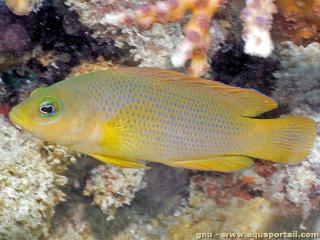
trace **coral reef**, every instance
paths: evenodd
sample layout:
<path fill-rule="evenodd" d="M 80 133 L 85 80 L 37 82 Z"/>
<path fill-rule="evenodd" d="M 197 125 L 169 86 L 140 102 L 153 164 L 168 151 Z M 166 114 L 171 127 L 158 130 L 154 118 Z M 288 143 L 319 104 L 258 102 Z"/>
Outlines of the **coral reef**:
<path fill-rule="evenodd" d="M 133 59 L 135 62 L 139 62 L 139 66 L 152 67 L 158 67 L 167 68 L 172 67 L 170 59 L 172 52 L 174 52 L 176 46 L 182 37 L 182 31 L 180 26 L 175 23 L 170 23 L 172 24 L 164 25 L 157 24 L 150 29 L 143 32 L 143 34 L 139 34 L 139 29 L 135 28 L 127 28 L 123 30 L 126 36 L 124 39 L 124 41 L 134 48 L 129 51 L 133 55 Z M 120 47 L 121 45 L 120 41 L 119 43 Z"/>
<path fill-rule="evenodd" d="M 141 169 L 123 169 L 110 166 L 106 165 L 103 165 L 91 171 L 91 177 L 88 181 L 84 191 L 84 195 L 88 196 L 92 195 L 94 198 L 94 204 L 98 205 L 105 214 L 107 214 L 107 220 L 113 219 L 117 209 L 125 204 L 129 205 L 131 201 L 135 196 L 135 193 L 139 190 L 145 187 L 143 180 L 145 170 Z"/>
<path fill-rule="evenodd" d="M 312 43 L 305 47 L 295 45 L 291 42 L 286 42 L 281 45 L 281 50 L 279 53 L 279 57 L 281 64 L 280 69 L 273 75 L 278 79 L 273 96 L 281 105 L 285 105 L 290 114 L 304 115 L 313 118 L 318 124 L 319 130 L 320 114 L 319 116 L 320 106 L 319 98 L 320 90 L 320 43 Z M 318 208 L 320 183 L 317 176 L 320 174 L 320 157 L 319 132 L 311 153 L 307 159 L 297 166 L 287 167 L 281 171 L 277 171 L 273 178 L 273 183 L 285 182 L 284 186 L 275 189 L 271 188 L 272 195 L 277 197 L 281 200 L 286 199 L 302 210 L 304 218 L 307 218 L 313 210 Z"/>
<path fill-rule="evenodd" d="M 278 9 L 278 13 L 275 17 L 275 20 L 273 26 L 272 35 L 275 40 L 288 40 L 292 41 L 296 44 L 307 44 L 313 42 L 319 42 L 320 38 L 319 32 L 320 30 L 320 4 L 319 0 L 301 0 L 297 1 L 287 0 L 275 0 L 275 3 Z"/>
<path fill-rule="evenodd" d="M 54 207 L 60 202 L 65 200 L 65 195 L 61 190 L 62 186 L 66 185 L 67 179 L 59 174 L 66 169 L 67 165 L 75 161 L 73 154 L 62 147 L 54 147 L 51 145 L 46 145 L 41 141 L 33 138 L 27 134 L 20 132 L 0 117 L 0 157 L 1 161 L 0 168 L 1 173 L 0 180 L 0 197 L 1 201 L 0 208 L 0 217 L 1 221 L 0 228 L 0 239 L 37 239 L 41 236 L 47 236 L 50 225 L 50 221 L 54 213 Z"/>
<path fill-rule="evenodd" d="M 291 42 L 287 42 L 282 44 L 282 49 L 279 54 L 281 65 L 280 69 L 273 75 L 278 79 L 275 90 L 273 94 L 273 97 L 282 104 L 287 106 L 292 112 L 298 108 L 305 109 L 304 112 L 312 113 L 312 110 L 319 113 L 320 109 L 320 43 L 312 43 L 305 47 L 295 45 Z"/>
<path fill-rule="evenodd" d="M 187 203 L 187 207 L 182 209 L 179 214 L 174 223 L 170 224 L 168 231 L 168 239 L 190 239 L 196 237 L 198 233 L 208 233 L 219 234 L 222 232 L 263 232 L 276 215 L 276 213 L 272 207 L 270 202 L 265 199 L 259 197 L 248 201 L 244 201 L 236 197 L 230 200 L 229 204 L 219 208 L 213 199 L 208 199 L 204 191 L 191 183 L 191 194 Z"/>
<path fill-rule="evenodd" d="M 176 51 L 172 55 L 171 59 L 173 66 L 178 67 L 184 66 L 187 60 L 191 59 L 189 71 L 192 74 L 197 76 L 202 75 L 208 71 L 209 65 L 208 66 L 207 52 L 211 45 L 211 39 L 209 29 L 212 17 L 221 6 L 223 1 L 217 0 L 212 1 L 186 0 L 182 0 L 178 1 L 160 1 L 153 5 L 144 5 L 132 13 L 114 13 L 106 14 L 102 21 L 104 23 L 121 26 L 123 24 L 133 25 L 147 29 L 151 27 L 154 23 L 162 23 L 162 24 L 181 20 L 187 11 L 192 11 L 192 17 L 184 29 L 185 38 L 178 44 Z"/>
<path fill-rule="evenodd" d="M 174 214 L 168 215 L 160 214 L 148 221 L 142 220 L 138 223 L 132 223 L 125 229 L 111 239 L 117 240 L 128 239 L 167 239 L 171 240 L 182 239 L 200 239 L 199 233 L 207 233 L 215 238 L 222 232 L 263 232 L 276 215 L 276 213 L 272 207 L 271 203 L 267 200 L 262 198 L 257 198 L 247 201 L 237 198 L 233 198 L 229 205 L 222 207 L 217 206 L 216 202 L 211 199 L 206 197 L 205 192 L 197 186 L 191 183 L 190 188 L 190 196 L 185 203 L 184 201 L 179 208 L 175 210 Z"/>
<path fill-rule="evenodd" d="M 270 31 L 272 24 L 273 14 L 277 12 L 277 9 L 272 0 L 246 0 L 246 6 L 243 10 L 241 16 L 244 22 L 243 27 L 243 38 L 245 42 L 244 51 L 248 54 L 256 56 L 264 57 L 268 57 L 274 49 L 273 44 L 271 38 Z"/>
<path fill-rule="evenodd" d="M 19 18 L 0 2 L 0 149 L 0 239 L 140 239 L 196 239 L 199 232 L 219 233 L 224 232 L 255 232 L 291 230 L 319 228 L 319 213 L 320 189 L 320 141 L 319 132 L 310 156 L 298 166 L 288 166 L 256 161 L 253 169 L 231 174 L 208 173 L 171 168 L 157 164 L 150 170 L 120 169 L 105 165 L 87 156 L 82 156 L 76 164 L 71 165 L 78 155 L 62 147 L 40 141 L 16 129 L 5 120 L 11 106 L 22 100 L 36 87 L 54 83 L 68 76 L 121 65 L 158 67 L 163 68 L 181 67 L 190 63 L 193 74 L 203 74 L 208 68 L 208 62 L 212 67 L 205 77 L 239 87 L 254 88 L 272 97 L 280 103 L 280 109 L 265 116 L 293 114 L 308 116 L 320 123 L 320 43 L 310 43 L 319 40 L 319 1 L 262 0 L 230 1 L 220 8 L 222 1 L 211 1 L 217 8 L 210 8 L 207 0 L 178 1 L 136 0 L 112 0 L 108 1 L 66 0 L 47 1 L 38 12 L 36 4 L 44 1 L 9 0 L 5 1 L 17 15 L 28 14 Z M 271 53 L 273 46 L 269 31 L 275 44 L 274 54 L 267 58 L 248 55 L 244 52 L 264 57 Z M 294 41 L 282 43 L 282 39 Z M 242 23 L 244 28 L 242 41 Z"/>
<path fill-rule="evenodd" d="M 131 7 L 129 3 L 120 1 L 116 3 L 104 3 L 99 4 L 95 3 L 88 3 L 85 1 L 78 1 L 68 0 L 66 3 L 78 12 L 83 23 L 96 30 L 98 34 L 102 32 L 108 32 L 101 27 L 107 24 L 111 24 L 120 26 L 128 24 L 131 28 L 125 28 L 121 31 L 129 36 L 135 33 L 134 38 L 129 39 L 128 44 L 135 46 L 140 46 L 144 43 L 145 47 L 144 50 L 140 50 L 142 57 L 138 57 L 147 62 L 151 55 L 159 57 L 163 60 L 158 61 L 164 67 L 168 66 L 167 58 L 169 54 L 175 53 L 171 56 L 172 63 L 176 67 L 180 67 L 184 65 L 187 60 L 191 59 L 191 65 L 190 70 L 193 75 L 203 75 L 208 69 L 207 52 L 211 45 L 211 35 L 209 30 L 211 19 L 216 11 L 222 5 L 222 1 L 201 1 L 197 0 L 176 2 L 172 1 L 159 2 L 154 5 L 150 3 L 139 7 L 137 11 L 129 12 L 123 10 Z M 178 24 L 170 24 L 165 26 L 155 25 L 151 30 L 142 32 L 140 36 L 138 29 L 131 26 L 145 28 L 149 28 L 156 23 L 164 23 L 180 21 L 188 10 L 193 12 L 192 16 L 189 22 L 184 29 L 185 38 L 181 41 L 182 35 Z M 134 0 L 131 4 L 132 9 L 137 8 Z M 149 66 L 153 64 L 152 62 L 142 64 L 145 66 Z M 155 46 L 153 51 L 148 50 L 148 47 Z M 151 41 L 154 36 L 157 41 Z M 178 47 L 173 51 L 176 43 Z"/>
<path fill-rule="evenodd" d="M 47 4 L 39 11 L 23 17 L 17 17 L 4 6 L 0 6 L 0 29 L 5 32 L 9 30 L 10 36 L 4 39 L 5 34 L 0 36 L 0 70 L 5 70 L 12 65 L 11 71 L 17 70 L 20 76 L 24 77 L 31 74 L 35 76 L 41 82 L 47 83 L 51 84 L 66 77 L 69 73 L 72 67 L 76 66 L 82 61 L 95 61 L 99 56 L 107 60 L 117 60 L 121 56 L 127 55 L 120 48 L 116 47 L 114 41 L 107 37 L 102 40 L 98 40 L 91 36 L 88 29 L 79 22 L 77 14 L 66 7 L 62 0 L 56 0 L 54 6 Z M 12 24 L 15 28 L 10 28 Z M 16 27 L 19 31 L 15 32 Z"/>
<path fill-rule="evenodd" d="M 86 179 L 90 178 L 88 169 L 96 169 L 101 163 L 90 157 L 82 157 L 76 164 L 71 166 L 67 172 L 67 176 L 69 180 L 68 187 L 71 187 L 68 197 L 68 201 L 61 204 L 56 208 L 56 212 L 50 232 L 49 240 L 60 239 L 111 239 L 115 236 L 124 236 L 124 239 L 152 239 L 152 236 L 161 236 L 162 232 L 158 232 L 159 228 L 154 228 L 156 232 L 151 232 L 151 230 L 159 220 L 153 218 L 160 214 L 170 214 L 178 208 L 183 200 L 188 194 L 187 188 L 188 184 L 187 171 L 182 169 L 178 169 L 170 168 L 160 164 L 156 164 L 149 170 L 145 172 L 144 181 L 148 186 L 137 192 L 129 205 L 118 208 L 113 220 L 106 221 L 106 216 L 99 207 L 90 204 L 91 199 L 82 197 L 82 189 L 85 184 Z M 117 179 L 114 179 L 114 184 L 117 185 Z M 116 194 L 115 197 L 120 198 Z"/>
<path fill-rule="evenodd" d="M 126 60 L 126 65 L 135 65 L 139 64 L 141 66 L 158 67 L 167 68 L 171 67 L 170 57 L 175 47 L 182 38 L 183 37 L 181 28 L 178 23 L 172 23 L 165 25 L 156 24 L 150 29 L 142 31 L 135 27 L 130 27 L 123 26 L 120 33 L 115 26 L 101 23 L 105 15 L 106 14 L 111 11 L 118 11 L 137 7 L 139 1 L 123 1 L 101 2 L 95 2 L 80 0 L 81 1 L 67 0 L 66 3 L 71 9 L 76 11 L 79 15 L 80 21 L 94 31 L 93 34 L 98 38 L 105 39 L 111 36 L 115 39 L 117 46 L 123 48 L 123 52 L 127 52 L 134 56 L 130 59 Z"/>
<path fill-rule="evenodd" d="M 39 44 L 41 46 L 39 51 L 36 52 L 31 60 L 26 63 L 26 68 L 36 74 L 42 82 L 51 84 L 66 77 L 72 68 L 84 60 L 93 61 L 101 56 L 107 60 L 114 59 L 122 53 L 119 48 L 116 48 L 112 40 L 107 38 L 99 42 L 88 33 L 88 29 L 80 24 L 75 13 L 67 9 L 63 2 L 57 1 L 55 6 L 47 6 L 33 16 L 29 16 L 25 18 L 25 25 L 28 26 L 28 31 L 35 45 Z"/>
<path fill-rule="evenodd" d="M 57 225 L 54 229 L 54 231 L 51 231 L 49 236 L 48 236 L 47 240 L 93 240 L 97 238 L 95 238 L 90 225 L 88 221 L 84 220 L 85 211 L 86 207 L 83 203 L 81 204 L 74 203 L 70 206 L 70 210 L 64 213 L 64 215 L 62 219 Z"/>
<path fill-rule="evenodd" d="M 28 14 L 32 11 L 37 11 L 42 5 L 44 1 L 45 0 L 5 0 L 5 3 L 7 7 L 11 9 L 12 13 L 13 12 L 17 15 L 24 15 Z"/>
<path fill-rule="evenodd" d="M 170 67 L 169 56 L 174 67 L 183 67 L 191 58 L 190 72 L 195 75 L 203 75 L 209 70 L 208 59 L 208 51 L 215 44 L 217 32 L 225 38 L 227 28 L 229 19 L 224 16 L 224 24 L 217 24 L 218 20 L 211 23 L 212 16 L 222 7 L 224 1 L 202 1 L 198 0 L 188 1 L 155 1 L 145 1 L 142 6 L 137 6 L 137 1 L 114 1 L 101 3 L 97 2 L 69 0 L 65 3 L 79 14 L 81 22 L 93 30 L 95 35 L 103 38 L 110 34 L 117 40 L 117 44 L 121 47 L 128 45 L 135 47 L 131 51 L 134 55 L 134 60 L 140 60 L 142 66 Z M 270 0 L 266 1 L 258 0 L 247 0 L 240 17 L 243 21 L 243 39 L 245 43 L 244 48 L 245 52 L 251 55 L 266 57 L 270 55 L 274 48 L 270 34 L 271 30 L 274 40 L 282 40 L 279 35 L 297 35 L 295 42 L 307 42 L 300 40 L 317 40 L 319 27 L 319 1 L 306 1 Z M 180 22 L 187 11 L 192 12 L 191 18 L 183 30 L 184 38 L 178 24 L 168 22 Z M 227 5 L 230 12 L 242 5 L 234 2 Z M 239 32 L 240 27 L 232 29 Z M 114 28 L 110 24 L 119 27 Z"/>

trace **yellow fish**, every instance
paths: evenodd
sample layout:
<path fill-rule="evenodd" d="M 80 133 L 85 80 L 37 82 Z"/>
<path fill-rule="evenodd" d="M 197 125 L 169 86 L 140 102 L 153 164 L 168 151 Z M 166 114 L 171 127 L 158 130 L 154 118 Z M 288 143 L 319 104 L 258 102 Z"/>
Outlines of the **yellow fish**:
<path fill-rule="evenodd" d="M 34 90 L 28 99 L 12 109 L 9 116 L 13 123 L 45 140 L 68 146 L 72 149 L 87 154 L 104 162 L 123 167 L 136 168 L 143 168 L 145 161 L 159 162 L 171 166 L 202 170 L 210 170 L 230 172 L 253 167 L 253 158 L 263 159 L 279 163 L 296 164 L 307 156 L 313 144 L 316 133 L 316 124 L 313 120 L 299 116 L 292 116 L 275 119 L 255 119 L 254 117 L 278 107 L 276 102 L 254 90 L 237 88 L 171 71 L 151 68 L 121 68 L 88 73 L 72 77 L 48 87 Z"/>

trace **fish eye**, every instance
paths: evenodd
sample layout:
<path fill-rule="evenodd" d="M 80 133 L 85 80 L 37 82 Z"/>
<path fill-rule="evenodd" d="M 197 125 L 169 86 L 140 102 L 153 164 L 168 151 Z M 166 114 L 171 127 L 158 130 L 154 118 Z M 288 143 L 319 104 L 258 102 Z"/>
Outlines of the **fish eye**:
<path fill-rule="evenodd" d="M 39 103 L 38 108 L 39 116 L 45 118 L 50 118 L 55 116 L 61 113 L 62 111 L 62 103 L 58 99 L 51 97 L 46 97 Z"/>
<path fill-rule="evenodd" d="M 40 105 L 40 109 L 39 109 L 42 114 L 47 115 L 51 115 L 51 116 L 55 113 L 55 109 L 54 105 L 49 102 L 46 102 Z"/>

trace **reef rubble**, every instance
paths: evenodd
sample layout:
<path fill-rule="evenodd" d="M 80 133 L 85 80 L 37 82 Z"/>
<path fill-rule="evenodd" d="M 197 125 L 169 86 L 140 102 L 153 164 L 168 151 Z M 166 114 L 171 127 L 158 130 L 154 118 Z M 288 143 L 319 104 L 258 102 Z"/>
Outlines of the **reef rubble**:
<path fill-rule="evenodd" d="M 34 138 L 28 134 L 21 132 L 11 125 L 0 115 L 0 170 L 1 174 L 0 179 L 0 239 L 37 239 L 42 236 L 48 236 L 48 231 L 50 227 L 50 222 L 55 212 L 55 206 L 66 199 L 62 189 L 67 183 L 67 178 L 62 175 L 67 166 L 76 161 L 75 154 L 62 147 L 51 145 Z"/>
<path fill-rule="evenodd" d="M 126 204 L 129 205 L 134 197 L 135 197 L 135 193 L 145 187 L 145 183 L 143 182 L 143 178 L 145 171 L 144 169 L 123 169 L 111 166 L 106 165 L 104 166 L 100 166 L 96 168 L 91 171 L 91 176 L 88 180 L 84 192 L 84 196 L 93 196 L 93 200 L 94 204 L 99 206 L 103 213 L 107 214 L 107 220 L 113 219 L 117 208 L 121 207 Z"/>

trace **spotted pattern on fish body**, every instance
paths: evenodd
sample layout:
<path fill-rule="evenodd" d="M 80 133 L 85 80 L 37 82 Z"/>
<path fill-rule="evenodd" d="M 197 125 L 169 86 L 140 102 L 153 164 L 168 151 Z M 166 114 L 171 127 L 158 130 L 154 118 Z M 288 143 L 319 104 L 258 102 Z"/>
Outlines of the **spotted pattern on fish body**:
<path fill-rule="evenodd" d="M 130 75 L 120 76 L 111 74 L 106 81 L 105 77 L 99 76 L 90 80 L 78 81 L 78 90 L 79 97 L 88 97 L 88 89 L 91 99 L 96 99 L 91 103 L 99 114 L 103 116 L 102 122 L 106 122 L 119 130 L 122 138 L 126 139 L 127 143 L 131 147 L 128 153 L 124 151 L 119 152 L 117 157 L 123 157 L 127 154 L 135 158 L 156 161 L 175 159 L 183 159 L 195 156 L 207 156 L 213 153 L 219 155 L 236 154 L 246 147 L 243 141 L 234 141 L 237 137 L 240 138 L 247 134 L 249 126 L 247 119 L 237 120 L 238 116 L 220 102 L 213 98 L 209 99 L 188 89 L 176 89 L 169 86 L 164 86 L 159 83 Z M 106 134 L 105 138 L 108 143 L 110 135 Z M 100 76 L 106 74 L 102 72 Z"/>
<path fill-rule="evenodd" d="M 90 124 L 90 130 L 83 131 L 82 136 L 68 146 L 74 149 L 91 155 L 103 161 L 126 167 L 143 167 L 141 160 L 160 162 L 171 166 L 205 170 L 233 171 L 251 167 L 253 163 L 251 157 L 286 163 L 295 163 L 304 159 L 311 148 L 315 134 L 315 124 L 312 120 L 301 117 L 291 117 L 267 120 L 251 118 L 263 112 L 268 111 L 276 107 L 276 103 L 271 99 L 253 90 L 232 87 L 219 83 L 205 80 L 170 71 L 150 68 L 123 68 L 89 73 L 67 79 L 48 88 L 49 93 L 63 92 L 63 101 L 68 102 L 65 110 L 75 112 L 70 115 L 77 119 L 72 121 L 82 127 Z M 298 143 L 301 151 L 294 150 Z"/>

